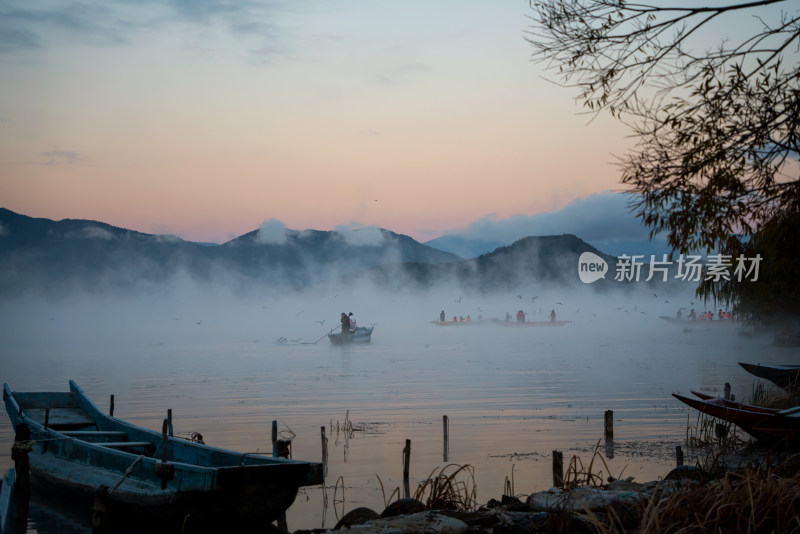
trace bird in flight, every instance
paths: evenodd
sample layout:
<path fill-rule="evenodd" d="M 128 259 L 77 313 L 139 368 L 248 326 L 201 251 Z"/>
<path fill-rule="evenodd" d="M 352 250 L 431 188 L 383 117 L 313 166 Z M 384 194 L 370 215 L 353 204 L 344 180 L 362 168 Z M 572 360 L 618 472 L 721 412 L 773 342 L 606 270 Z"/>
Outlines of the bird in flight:
<path fill-rule="evenodd" d="M 321 321 L 319 320 L 315 321 L 321 325 L 323 325 L 325 321 L 325 319 L 321 320 Z"/>

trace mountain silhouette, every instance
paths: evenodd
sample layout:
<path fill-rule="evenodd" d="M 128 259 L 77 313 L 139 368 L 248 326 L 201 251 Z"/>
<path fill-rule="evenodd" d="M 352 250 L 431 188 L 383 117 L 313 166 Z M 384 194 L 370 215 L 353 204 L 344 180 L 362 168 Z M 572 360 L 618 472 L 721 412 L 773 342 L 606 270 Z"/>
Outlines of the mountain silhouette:
<path fill-rule="evenodd" d="M 243 289 L 258 284 L 298 289 L 321 279 L 330 279 L 384 264 L 409 262 L 430 264 L 459 261 L 457 256 L 419 243 L 407 236 L 380 229 L 353 230 L 347 236 L 338 232 L 309 230 L 303 231 L 286 230 L 280 242 L 265 239 L 257 229 L 218 246 L 189 242 L 173 236 L 147 234 L 117 227 L 99 221 L 66 219 L 59 221 L 29 217 L 0 207 L 0 291 L 6 295 L 33 289 L 46 293 L 76 289 L 98 291 L 138 290 L 157 287 L 177 276 L 187 275 L 201 282 L 235 284 Z"/>

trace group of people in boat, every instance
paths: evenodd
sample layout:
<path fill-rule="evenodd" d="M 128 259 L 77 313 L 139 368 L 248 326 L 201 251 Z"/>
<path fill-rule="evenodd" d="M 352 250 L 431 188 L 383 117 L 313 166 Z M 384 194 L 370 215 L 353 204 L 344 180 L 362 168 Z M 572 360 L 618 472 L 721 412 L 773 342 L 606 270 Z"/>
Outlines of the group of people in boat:
<path fill-rule="evenodd" d="M 341 331 L 346 334 L 355 332 L 356 328 L 356 320 L 351 311 L 348 315 L 344 312 L 341 313 Z"/>
<path fill-rule="evenodd" d="M 516 313 L 516 318 L 517 322 L 526 322 L 526 313 L 522 310 L 518 310 Z M 555 323 L 556 319 L 556 313 L 554 309 L 550 312 L 550 321 Z M 507 312 L 505 316 L 505 321 L 510 323 L 511 319 L 511 315 Z"/>
<path fill-rule="evenodd" d="M 702 321 L 704 320 L 709 321 L 714 320 L 714 312 L 710 311 L 706 311 L 698 316 L 698 315 L 693 307 L 689 312 L 688 319 L 693 321 L 698 320 Z M 728 320 L 732 319 L 732 313 L 719 309 L 717 316 L 717 320 Z M 680 308 L 676 315 L 678 319 L 682 319 L 682 313 Z"/>

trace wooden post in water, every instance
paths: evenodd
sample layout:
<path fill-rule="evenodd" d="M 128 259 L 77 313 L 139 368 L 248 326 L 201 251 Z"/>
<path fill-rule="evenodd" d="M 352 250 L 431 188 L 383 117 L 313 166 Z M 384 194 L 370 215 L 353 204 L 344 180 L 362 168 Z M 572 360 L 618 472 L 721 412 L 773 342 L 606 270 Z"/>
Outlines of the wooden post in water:
<path fill-rule="evenodd" d="M 325 426 L 321 426 L 321 435 L 322 455 L 323 475 L 327 477 L 328 452 L 328 440 L 326 436 L 326 430 Z"/>
<path fill-rule="evenodd" d="M 167 417 L 168 423 L 168 434 L 169 436 L 173 436 L 173 430 L 172 409 L 168 409 L 168 413 Z"/>
<path fill-rule="evenodd" d="M 273 457 L 277 457 L 278 455 L 277 441 L 278 437 L 278 427 L 277 420 L 272 420 L 272 431 L 271 436 L 273 448 Z"/>
<path fill-rule="evenodd" d="M 110 395 L 109 415 L 113 417 L 114 413 L 114 404 L 115 398 L 113 394 Z"/>
<path fill-rule="evenodd" d="M 48 429 L 49 425 L 50 408 L 48 406 L 45 410 L 44 427 L 46 429 Z"/>
<path fill-rule="evenodd" d="M 409 498 L 410 494 L 409 481 L 410 459 L 411 445 L 411 440 L 406 438 L 405 445 L 403 452 L 403 471 L 404 493 L 404 498 Z"/>
<path fill-rule="evenodd" d="M 15 478 L 14 489 L 15 495 L 27 497 L 29 495 L 30 485 L 29 456 L 28 458 L 30 435 L 30 431 L 29 426 L 25 423 L 21 423 L 16 426 L 15 438 L 15 442 L 12 448 L 12 458 L 15 463 Z"/>
<path fill-rule="evenodd" d="M 443 415 L 443 461 L 446 462 L 448 461 L 449 453 L 449 419 L 447 415 Z"/>
<path fill-rule="evenodd" d="M 676 455 L 677 467 L 680 467 L 684 465 L 684 457 L 682 449 L 683 448 L 679 445 L 680 446 L 676 446 Z"/>
<path fill-rule="evenodd" d="M 608 439 L 613 439 L 613 411 L 607 410 L 605 413 L 605 437 Z"/>
<path fill-rule="evenodd" d="M 553 464 L 552 468 L 553 472 L 553 486 L 557 488 L 561 488 L 564 484 L 563 461 L 563 456 L 562 452 L 558 451 L 553 451 Z"/>

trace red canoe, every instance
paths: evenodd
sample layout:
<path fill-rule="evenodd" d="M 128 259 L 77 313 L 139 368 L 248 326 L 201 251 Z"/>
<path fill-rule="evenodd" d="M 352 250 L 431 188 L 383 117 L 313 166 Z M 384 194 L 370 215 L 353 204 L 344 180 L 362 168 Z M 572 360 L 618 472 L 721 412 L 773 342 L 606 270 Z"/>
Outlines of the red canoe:
<path fill-rule="evenodd" d="M 768 443 L 795 444 L 800 442 L 800 407 L 790 408 L 786 410 L 775 411 L 764 408 L 711 397 L 703 394 L 698 395 L 708 398 L 695 399 L 673 394 L 673 396 L 682 402 L 706 414 L 732 423 L 757 439 Z"/>

